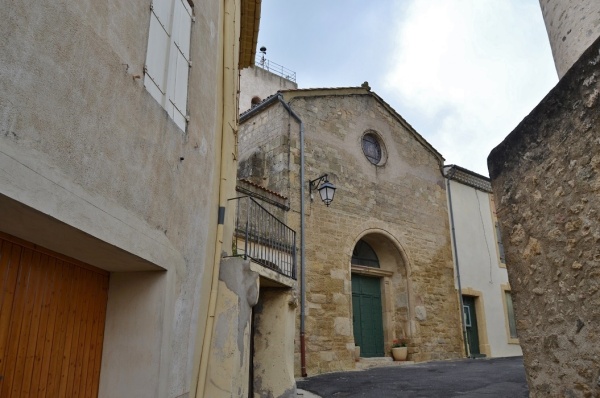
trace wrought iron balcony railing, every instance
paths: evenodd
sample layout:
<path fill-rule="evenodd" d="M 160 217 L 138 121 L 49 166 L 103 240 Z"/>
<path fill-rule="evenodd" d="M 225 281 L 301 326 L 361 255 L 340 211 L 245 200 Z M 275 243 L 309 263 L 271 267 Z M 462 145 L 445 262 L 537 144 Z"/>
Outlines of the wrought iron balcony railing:
<path fill-rule="evenodd" d="M 235 226 L 233 255 L 243 256 L 245 258 L 249 258 L 256 263 L 295 280 L 296 276 L 296 232 L 290 228 L 267 210 L 253 198 L 248 196 L 234 198 L 229 200 L 235 207 Z"/>

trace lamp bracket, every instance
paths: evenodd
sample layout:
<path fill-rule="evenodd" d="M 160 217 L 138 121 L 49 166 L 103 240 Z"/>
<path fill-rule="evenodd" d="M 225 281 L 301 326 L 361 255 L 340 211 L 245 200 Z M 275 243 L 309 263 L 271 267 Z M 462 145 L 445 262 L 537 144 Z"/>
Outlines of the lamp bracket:
<path fill-rule="evenodd" d="M 328 182 L 328 174 L 325 174 L 313 180 L 309 180 L 309 192 L 311 200 L 313 199 L 312 190 L 317 190 L 320 184 L 326 182 Z"/>

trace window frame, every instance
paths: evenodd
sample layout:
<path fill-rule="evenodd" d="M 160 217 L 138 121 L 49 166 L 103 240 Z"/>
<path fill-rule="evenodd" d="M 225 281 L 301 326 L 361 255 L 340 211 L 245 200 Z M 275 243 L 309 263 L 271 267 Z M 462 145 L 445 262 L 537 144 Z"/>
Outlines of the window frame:
<path fill-rule="evenodd" d="M 370 244 L 368 244 L 365 240 L 361 239 L 354 246 L 351 258 L 351 265 L 356 265 L 375 268 L 380 268 L 380 263 L 377 254 Z M 360 250 L 360 253 L 357 251 Z"/>
<path fill-rule="evenodd" d="M 512 291 L 509 284 L 501 284 L 501 297 L 504 309 L 505 325 L 507 340 L 508 344 L 519 344 L 518 332 L 516 319 L 516 315 L 514 311 L 514 301 L 512 298 Z M 511 317 L 509 311 L 507 300 L 507 294 L 511 296 L 512 312 L 512 316 L 515 332 L 515 336 L 514 338 L 511 332 L 510 319 Z"/>
<path fill-rule="evenodd" d="M 494 234 L 496 242 L 496 247 L 497 257 L 498 263 L 500 268 L 506 268 L 506 258 L 505 249 L 502 240 L 502 236 L 499 222 L 497 217 L 497 213 L 494 199 L 493 194 L 489 194 L 490 202 L 490 206 L 492 213 L 492 220 L 494 224 Z"/>
<path fill-rule="evenodd" d="M 381 137 L 375 130 L 369 129 L 364 132 L 361 137 L 360 142 L 361 149 L 366 159 L 372 164 L 376 166 L 382 166 L 386 163 L 387 159 L 387 153 L 386 148 L 383 141 Z M 370 152 L 370 151 L 365 149 L 365 142 L 377 147 L 376 151 L 378 152 L 378 159 L 374 158 Z"/>

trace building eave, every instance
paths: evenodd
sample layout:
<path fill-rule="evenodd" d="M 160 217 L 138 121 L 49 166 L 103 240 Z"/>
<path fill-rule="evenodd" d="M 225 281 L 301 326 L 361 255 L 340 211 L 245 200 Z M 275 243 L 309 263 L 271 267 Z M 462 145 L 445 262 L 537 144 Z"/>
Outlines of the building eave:
<path fill-rule="evenodd" d="M 445 178 L 446 178 L 485 192 L 490 193 L 492 192 L 490 178 L 484 176 L 472 171 L 456 165 L 447 165 L 443 167 L 443 173 Z"/>
<path fill-rule="evenodd" d="M 241 0 L 241 17 L 240 38 L 239 61 L 239 70 L 254 65 L 256 54 L 256 50 L 260 23 L 261 5 L 261 0 Z"/>

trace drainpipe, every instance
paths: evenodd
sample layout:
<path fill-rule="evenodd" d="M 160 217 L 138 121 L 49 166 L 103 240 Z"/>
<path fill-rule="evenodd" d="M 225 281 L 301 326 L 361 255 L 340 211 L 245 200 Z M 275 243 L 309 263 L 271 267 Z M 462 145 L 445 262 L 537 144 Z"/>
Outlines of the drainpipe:
<path fill-rule="evenodd" d="M 300 204 L 300 217 L 301 221 L 300 228 L 300 262 L 301 260 L 300 269 L 300 349 L 301 371 L 301 377 L 307 377 L 306 366 L 305 326 L 305 224 L 304 201 L 305 194 L 304 177 L 304 124 L 301 119 L 283 99 L 282 95 L 278 93 L 277 97 L 279 101 L 293 118 L 299 123 L 300 129 L 299 139 L 300 151 L 300 183 L 301 187 Z"/>
<path fill-rule="evenodd" d="M 456 171 L 451 165 L 451 172 L 447 175 L 443 170 L 442 175 L 446 178 L 447 186 L 450 217 L 452 237 L 455 259 L 457 278 L 460 308 L 460 314 L 465 351 L 466 357 L 469 357 L 469 349 L 467 341 L 467 335 L 466 328 L 463 311 L 464 311 L 463 307 L 464 305 L 462 295 L 462 291 L 460 273 L 459 262 L 456 238 L 455 233 L 455 226 L 453 212 L 452 199 L 450 181 L 454 175 Z"/>
<path fill-rule="evenodd" d="M 221 95 L 221 103 L 218 107 L 218 115 L 220 122 L 219 131 L 221 135 L 216 145 L 215 152 L 215 164 L 219 165 L 215 177 L 214 189 L 218 190 L 218 197 L 217 225 L 214 234 L 214 252 L 213 263 L 206 267 L 212 266 L 212 274 L 207 316 L 203 341 L 201 343 L 201 354 L 194 396 L 198 398 L 203 397 L 206 386 L 216 310 L 220 268 L 222 257 L 224 234 L 225 211 L 228 199 L 235 190 L 235 178 L 230 179 L 236 175 L 236 161 L 232 162 L 231 151 L 236 145 L 235 131 L 237 127 L 237 119 L 231 115 L 237 115 L 238 101 L 237 97 L 236 80 L 239 75 L 237 68 L 233 71 L 229 68 L 225 68 L 224 65 L 237 65 L 235 54 L 238 48 L 234 46 L 228 47 L 223 44 L 219 64 L 221 71 L 219 76 L 221 85 L 217 90 Z M 233 43 L 235 35 L 235 21 L 237 16 L 234 3 L 223 0 L 219 4 L 221 17 L 219 23 L 224 43 Z M 228 102 L 226 96 L 235 92 L 233 101 Z M 192 396 L 194 387 L 189 395 Z M 229 18 L 230 13 L 235 16 Z"/>

